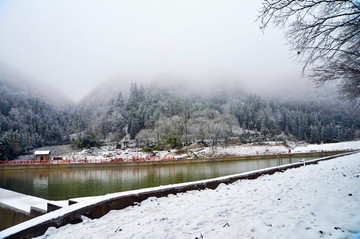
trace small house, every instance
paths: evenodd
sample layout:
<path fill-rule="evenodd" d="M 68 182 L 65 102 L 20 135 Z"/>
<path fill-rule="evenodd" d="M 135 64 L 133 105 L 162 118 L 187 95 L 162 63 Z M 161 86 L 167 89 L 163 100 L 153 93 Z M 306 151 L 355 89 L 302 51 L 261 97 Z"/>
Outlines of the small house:
<path fill-rule="evenodd" d="M 43 161 L 50 160 L 50 150 L 44 150 L 42 151 L 35 151 L 34 155 L 36 156 L 36 160 L 39 161 Z"/>

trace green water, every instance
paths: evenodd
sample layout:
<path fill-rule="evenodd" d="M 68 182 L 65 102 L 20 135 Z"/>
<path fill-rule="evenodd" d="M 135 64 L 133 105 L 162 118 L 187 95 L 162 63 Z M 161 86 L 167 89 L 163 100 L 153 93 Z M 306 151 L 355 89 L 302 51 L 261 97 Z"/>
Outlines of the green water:
<path fill-rule="evenodd" d="M 99 166 L 91 168 L 46 169 L 5 171 L 0 171 L 0 187 L 18 192 L 51 200 L 63 200 L 80 197 L 102 195 L 115 192 L 125 191 L 162 185 L 172 184 L 207 179 L 265 168 L 297 162 L 302 160 L 298 158 L 292 159 L 272 159 L 250 160 L 190 164 L 165 165 L 157 166 L 121 167 L 102 167 L 99 163 Z"/>

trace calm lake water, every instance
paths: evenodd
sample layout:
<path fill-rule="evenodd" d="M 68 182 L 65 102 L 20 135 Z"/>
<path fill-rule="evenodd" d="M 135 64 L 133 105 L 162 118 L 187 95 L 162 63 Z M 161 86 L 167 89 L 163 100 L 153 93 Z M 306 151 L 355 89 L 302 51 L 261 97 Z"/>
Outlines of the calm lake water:
<path fill-rule="evenodd" d="M 297 162 L 301 160 L 300 158 L 286 159 L 273 159 L 251 160 L 189 164 L 150 166 L 128 167 L 107 167 L 81 168 L 55 169 L 20 170 L 0 172 L 0 187 L 18 192 L 51 200 L 64 200 L 78 197 L 93 196 L 156 186 L 207 179 L 265 168 Z"/>

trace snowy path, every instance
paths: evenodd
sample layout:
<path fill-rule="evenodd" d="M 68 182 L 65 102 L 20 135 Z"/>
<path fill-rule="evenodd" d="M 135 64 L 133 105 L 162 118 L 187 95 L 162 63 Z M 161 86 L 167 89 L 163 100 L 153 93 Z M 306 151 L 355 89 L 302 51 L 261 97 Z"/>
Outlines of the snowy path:
<path fill-rule="evenodd" d="M 269 176 L 263 176 L 255 180 L 242 180 L 230 185 L 221 185 L 215 190 L 191 191 L 186 193 L 160 198 L 150 198 L 136 206 L 117 211 L 112 211 L 101 218 L 92 220 L 85 218 L 83 222 L 75 225 L 67 225 L 58 229 L 50 228 L 41 238 L 203 238 L 359 238 L 360 222 L 360 154 L 356 154 L 322 162 L 318 164 L 289 170 Z"/>

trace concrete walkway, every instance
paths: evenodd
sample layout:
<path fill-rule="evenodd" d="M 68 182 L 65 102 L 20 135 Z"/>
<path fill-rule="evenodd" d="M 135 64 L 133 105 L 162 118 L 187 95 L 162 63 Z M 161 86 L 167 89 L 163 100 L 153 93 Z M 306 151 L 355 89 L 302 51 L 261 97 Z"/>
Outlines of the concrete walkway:
<path fill-rule="evenodd" d="M 31 215 L 35 210 L 39 214 L 43 214 L 48 212 L 48 203 L 55 205 L 59 207 L 63 207 L 68 205 L 68 201 L 51 201 L 41 198 L 20 193 L 5 189 L 0 188 L 0 206 L 9 208 L 13 210 L 18 211 L 27 215 Z"/>
<path fill-rule="evenodd" d="M 0 206 L 10 207 L 11 208 L 15 210 L 17 210 L 23 213 L 30 215 L 31 211 L 31 207 L 36 208 L 40 211 L 43 211 L 43 213 L 47 213 L 47 204 L 49 201 L 45 199 L 37 197 L 27 195 L 12 191 L 1 188 L 0 189 Z"/>

